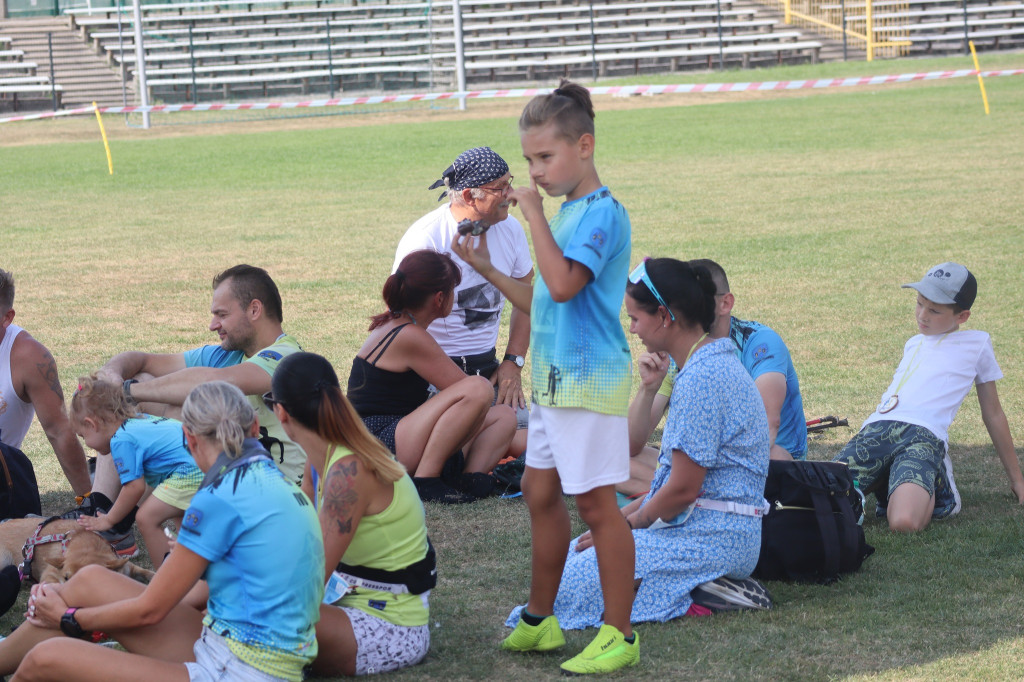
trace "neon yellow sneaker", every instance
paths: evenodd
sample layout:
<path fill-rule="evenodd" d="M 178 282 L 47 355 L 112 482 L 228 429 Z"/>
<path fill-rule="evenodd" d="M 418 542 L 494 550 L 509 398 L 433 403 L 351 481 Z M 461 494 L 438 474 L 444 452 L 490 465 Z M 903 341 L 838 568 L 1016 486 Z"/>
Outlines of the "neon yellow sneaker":
<path fill-rule="evenodd" d="M 545 618 L 539 625 L 533 626 L 520 619 L 512 633 L 500 644 L 503 650 L 527 652 L 533 651 L 540 652 L 550 651 L 565 645 L 565 639 L 556 616 L 552 615 Z"/>
<path fill-rule="evenodd" d="M 594 640 L 578 655 L 561 664 L 562 673 L 569 676 L 606 673 L 637 664 L 639 660 L 639 638 L 635 631 L 633 644 L 626 642 L 623 634 L 613 626 L 604 624 Z"/>

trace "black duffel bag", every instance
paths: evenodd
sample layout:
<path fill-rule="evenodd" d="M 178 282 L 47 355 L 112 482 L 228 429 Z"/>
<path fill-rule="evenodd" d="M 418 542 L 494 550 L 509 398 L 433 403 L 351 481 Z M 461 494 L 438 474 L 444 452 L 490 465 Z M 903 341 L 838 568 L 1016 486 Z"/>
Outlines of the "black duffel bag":
<path fill-rule="evenodd" d="M 31 514 L 41 515 L 41 502 L 33 466 L 28 457 L 20 450 L 0 442 L 0 519 L 13 518 L 21 518 Z"/>
<path fill-rule="evenodd" d="M 771 460 L 764 493 L 771 509 L 763 519 L 760 557 L 753 575 L 761 579 L 805 582 L 832 583 L 843 574 L 858 570 L 865 558 L 874 553 L 874 548 L 866 543 L 860 522 L 863 518 L 863 498 L 855 488 L 853 475 L 845 464 L 837 462 Z"/>

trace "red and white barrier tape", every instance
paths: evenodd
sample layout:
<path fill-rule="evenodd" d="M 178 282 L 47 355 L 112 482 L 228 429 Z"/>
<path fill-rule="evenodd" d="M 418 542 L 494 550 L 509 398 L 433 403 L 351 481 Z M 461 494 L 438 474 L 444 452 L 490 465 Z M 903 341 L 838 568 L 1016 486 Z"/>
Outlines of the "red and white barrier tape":
<path fill-rule="evenodd" d="M 631 95 L 685 93 L 715 93 L 814 89 L 874 85 L 977 76 L 978 72 L 972 69 L 864 77 L 779 81 L 695 84 L 609 86 L 589 88 L 591 94 L 620 96 Z M 165 113 L 187 111 L 224 111 L 294 109 L 456 99 L 481 99 L 530 97 L 551 92 L 548 88 L 502 89 L 456 92 L 350 97 L 293 102 L 188 104 L 112 107 L 99 107 L 101 113 L 113 114 L 150 112 Z M 0 119 L 0 123 L 5 123 L 94 113 L 94 107 L 80 108 L 31 114 Z M 1024 69 L 981 71 L 981 77 L 1024 75 Z"/>

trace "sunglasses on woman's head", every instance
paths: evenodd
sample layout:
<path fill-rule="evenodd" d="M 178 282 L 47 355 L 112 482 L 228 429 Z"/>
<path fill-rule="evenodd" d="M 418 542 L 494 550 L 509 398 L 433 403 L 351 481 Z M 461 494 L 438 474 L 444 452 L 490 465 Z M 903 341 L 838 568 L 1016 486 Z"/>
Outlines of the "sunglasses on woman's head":
<path fill-rule="evenodd" d="M 634 268 L 629 277 L 629 282 L 633 284 L 638 284 L 642 281 L 662 307 L 666 308 L 671 320 L 675 321 L 675 316 L 651 280 L 646 270 L 646 265 L 647 257 Z"/>

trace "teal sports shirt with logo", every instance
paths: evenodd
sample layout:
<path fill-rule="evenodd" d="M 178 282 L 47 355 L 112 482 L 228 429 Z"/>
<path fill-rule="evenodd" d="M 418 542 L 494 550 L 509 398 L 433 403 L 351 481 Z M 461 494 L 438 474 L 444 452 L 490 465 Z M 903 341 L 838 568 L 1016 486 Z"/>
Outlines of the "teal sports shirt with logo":
<path fill-rule="evenodd" d="M 611 194 L 606 186 L 584 197 L 565 203 L 549 223 L 552 235 L 565 257 L 588 267 L 594 278 L 570 300 L 560 304 L 553 301 L 543 276 L 539 275 L 535 285 L 531 313 L 532 398 L 540 406 L 580 408 L 609 415 L 627 415 L 631 387 L 631 355 L 620 318 L 631 257 L 631 227 L 627 211 Z"/>

